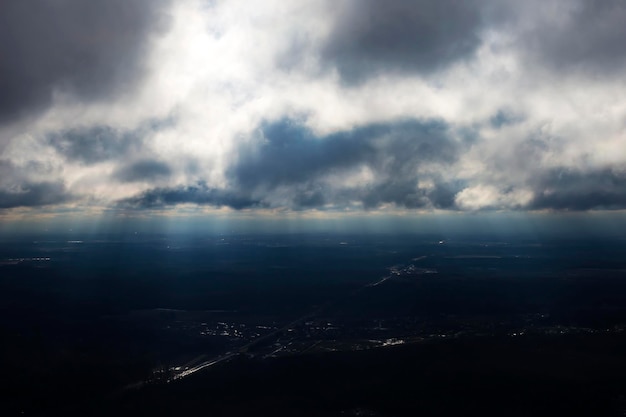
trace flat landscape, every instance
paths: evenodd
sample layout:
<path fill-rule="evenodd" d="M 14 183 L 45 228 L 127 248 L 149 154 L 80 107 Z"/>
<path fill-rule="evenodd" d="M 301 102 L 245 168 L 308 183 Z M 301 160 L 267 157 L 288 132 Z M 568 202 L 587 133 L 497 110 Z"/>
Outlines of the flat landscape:
<path fill-rule="evenodd" d="M 498 239 L 485 237 L 447 239 L 443 236 L 407 235 L 343 235 L 322 233 L 302 235 L 276 234 L 195 236 L 123 235 L 21 237 L 0 244 L 0 302 L 3 339 L 1 358 L 4 371 L 2 415 L 292 415 L 347 416 L 444 415 L 469 412 L 485 415 L 577 415 L 618 416 L 626 412 L 626 243 L 619 240 Z"/>

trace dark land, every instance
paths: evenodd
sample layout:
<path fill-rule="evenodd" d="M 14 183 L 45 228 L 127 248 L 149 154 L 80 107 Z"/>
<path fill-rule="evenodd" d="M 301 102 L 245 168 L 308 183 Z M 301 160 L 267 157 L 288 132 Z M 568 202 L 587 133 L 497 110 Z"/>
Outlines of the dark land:
<path fill-rule="evenodd" d="M 480 236 L 461 238 L 417 235 L 239 234 L 206 236 L 123 234 L 78 235 L 69 234 L 25 235 L 0 239 L 0 364 L 2 368 L 0 414 L 4 416 L 140 415 L 159 416 L 432 416 L 463 415 L 504 416 L 626 416 L 626 239 L 509 239 Z"/>

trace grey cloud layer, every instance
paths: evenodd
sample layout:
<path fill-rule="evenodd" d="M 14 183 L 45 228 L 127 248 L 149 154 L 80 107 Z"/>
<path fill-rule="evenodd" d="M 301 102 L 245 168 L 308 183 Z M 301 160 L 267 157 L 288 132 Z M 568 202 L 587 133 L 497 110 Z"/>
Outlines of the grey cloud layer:
<path fill-rule="evenodd" d="M 340 172 L 348 170 L 363 163 L 381 173 L 397 174 L 415 169 L 420 161 L 443 162 L 452 162 L 456 158 L 457 148 L 455 143 L 448 135 L 448 125 L 438 121 L 409 121 L 390 124 L 376 124 L 330 135 L 326 137 L 318 137 L 303 125 L 288 119 L 266 124 L 261 128 L 264 140 L 261 145 L 243 151 L 237 164 L 231 172 L 239 184 L 248 187 L 252 186 L 273 185 L 303 181 L 336 171 Z"/>
<path fill-rule="evenodd" d="M 597 76 L 605 76 L 610 74 L 623 75 L 618 73 L 626 68 L 626 2 L 619 0 L 578 0 L 560 3 L 561 15 L 557 16 L 559 22 L 552 24 L 546 24 L 535 28 L 529 33 L 524 33 L 519 42 L 527 55 L 535 59 L 553 71 L 567 72 L 578 71 Z M 548 7 L 550 2 L 538 8 L 540 13 L 544 7 Z"/>
<path fill-rule="evenodd" d="M 210 189 L 205 185 L 152 190 L 125 202 L 133 206 L 151 206 L 186 202 L 238 208 L 251 207 L 286 207 L 294 209 L 332 207 L 344 207 L 355 203 L 366 208 L 375 208 L 387 203 L 409 208 L 430 207 L 450 208 L 453 204 L 455 185 L 441 183 L 437 174 L 418 172 L 425 167 L 440 169 L 456 161 L 460 144 L 452 137 L 446 124 L 436 121 L 409 121 L 390 124 L 378 124 L 338 133 L 325 137 L 318 137 L 301 124 L 288 120 L 264 124 L 261 129 L 263 141 L 240 151 L 239 159 L 228 171 L 230 188 L 225 190 Z M 357 172 L 361 168 L 368 169 L 373 178 L 362 184 L 341 184 L 342 177 Z M 435 187 L 419 188 L 419 180 L 435 181 Z"/>
<path fill-rule="evenodd" d="M 293 189 L 294 203 L 306 206 L 336 203 L 340 200 L 357 200 L 366 207 L 376 207 L 383 203 L 394 203 L 400 206 L 413 207 L 423 207 L 431 204 L 426 191 L 418 189 L 418 171 L 425 163 L 440 167 L 453 163 L 457 157 L 459 149 L 458 143 L 451 137 L 446 124 L 436 121 L 423 122 L 409 121 L 385 125 L 372 125 L 320 138 L 305 128 L 284 119 L 277 123 L 266 125 L 263 129 L 264 144 L 257 148 L 244 151 L 236 166 L 230 172 L 235 184 L 247 190 L 256 191 L 270 190 L 284 185 Z M 324 181 L 327 175 L 343 176 L 360 167 L 365 167 L 371 171 L 375 179 L 365 186 L 345 187 L 339 189 L 330 181 Z"/>
<path fill-rule="evenodd" d="M 122 182 L 153 181 L 157 179 L 170 176 L 172 172 L 168 164 L 157 160 L 143 159 L 122 167 L 115 173 L 114 177 Z"/>
<path fill-rule="evenodd" d="M 336 66 L 344 80 L 351 83 L 361 81 L 369 76 L 384 74 L 390 72 L 415 72 L 428 74 L 472 55 L 480 43 L 479 32 L 482 27 L 481 12 L 479 7 L 483 2 L 472 2 L 453 0 L 392 0 L 388 1 L 368 0 L 350 0 L 340 14 L 322 53 L 323 58 Z"/>
<path fill-rule="evenodd" d="M 22 183 L 18 188 L 10 190 L 0 190 L 0 208 L 31 207 L 38 207 L 48 205 L 58 204 L 66 202 L 71 199 L 67 191 L 65 185 L 61 182 L 57 181 L 51 182 L 45 181 L 36 183 Z"/>
<path fill-rule="evenodd" d="M 538 178 L 535 186 L 536 192 L 535 197 L 531 204 L 531 208 L 540 209 L 548 208 L 553 209 L 583 210 L 596 209 L 622 209 L 626 207 L 626 167 L 622 165 L 621 169 L 617 168 L 613 169 L 609 168 L 587 172 L 564 168 L 551 170 Z"/>
<path fill-rule="evenodd" d="M 66 0 L 60 1 L 38 0 L 3 0 L 0 5 L 0 122 L 44 108 L 51 103 L 53 91 L 59 89 L 74 95 L 80 99 L 89 100 L 110 96 L 132 87 L 140 73 L 149 36 L 155 31 L 163 29 L 166 25 L 165 17 L 160 14 L 168 0 Z"/>
<path fill-rule="evenodd" d="M 36 207 L 63 203 L 73 199 L 62 180 L 44 180 L 40 178 L 50 171 L 47 167 L 34 163 L 27 164 L 26 166 L 17 166 L 10 161 L 0 160 L 0 208 L 3 209 L 19 207 Z M 38 178 L 33 178 L 33 174 L 38 174 Z"/>
<path fill-rule="evenodd" d="M 348 0 L 340 11 L 321 53 L 324 62 L 337 69 L 343 80 L 349 84 L 360 83 L 373 76 L 404 73 L 428 76 L 459 62 L 471 60 L 482 43 L 484 35 L 490 31 L 505 31 L 521 54 L 526 64 L 553 71 L 566 72 L 579 71 L 598 76 L 617 74 L 626 68 L 626 3 L 621 0 L 530 1 L 526 2 L 479 0 L 392 0 L 388 1 L 366 0 Z M 535 21 L 530 26 L 526 20 Z"/>
<path fill-rule="evenodd" d="M 150 189 L 135 197 L 125 199 L 119 202 L 120 206 L 124 208 L 158 208 L 182 204 L 189 204 L 208 205 L 218 207 L 226 206 L 236 209 L 252 208 L 266 206 L 262 201 L 252 199 L 233 190 L 226 190 L 211 188 L 203 181 L 193 185 Z"/>
<path fill-rule="evenodd" d="M 321 137 L 297 122 L 286 119 L 277 122 L 264 124 L 261 128 L 262 141 L 241 150 L 239 158 L 228 171 L 229 185 L 225 188 L 210 187 L 204 182 L 187 186 L 153 188 L 134 197 L 120 202 L 122 207 L 143 208 L 163 207 L 186 203 L 235 208 L 342 209 L 347 207 L 373 209 L 389 204 L 397 208 L 431 208 L 459 210 L 455 197 L 470 186 L 470 179 L 446 179 L 442 174 L 455 166 L 459 157 L 473 142 L 455 134 L 448 125 L 439 121 L 407 121 L 390 124 L 377 124 Z M 493 184 L 505 198 L 519 186 L 532 190 L 531 200 L 525 204 L 516 204 L 508 208 L 565 210 L 618 209 L 626 207 L 626 170 L 617 168 L 575 170 L 566 167 L 545 169 L 537 164 L 536 148 L 532 152 L 516 151 L 520 163 L 507 165 L 506 159 L 493 161 L 501 165 L 497 172 L 508 169 L 511 176 L 515 177 L 528 168 L 534 166 L 522 183 L 498 180 Z M 360 168 L 367 168 L 372 175 L 368 181 L 348 184 L 340 181 Z M 144 168 L 164 174 L 168 171 L 157 163 L 147 162 Z M 486 209 L 497 209 L 502 207 L 489 205 Z"/>
<path fill-rule="evenodd" d="M 65 159 L 71 161 L 77 161 L 84 164 L 92 164 L 120 158 L 133 151 L 139 150 L 144 139 L 141 131 L 132 131 L 116 129 L 106 126 L 92 126 L 94 127 L 76 128 L 65 131 L 51 133 L 47 138 L 47 142 Z"/>

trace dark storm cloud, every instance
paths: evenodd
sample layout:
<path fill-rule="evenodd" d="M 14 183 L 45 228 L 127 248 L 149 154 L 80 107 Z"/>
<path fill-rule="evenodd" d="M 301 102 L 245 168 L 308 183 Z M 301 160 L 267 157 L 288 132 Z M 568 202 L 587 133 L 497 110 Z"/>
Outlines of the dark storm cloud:
<path fill-rule="evenodd" d="M 458 187 L 443 183 L 437 175 L 424 175 L 424 179 L 434 182 L 434 187 L 420 188 L 417 169 L 429 165 L 445 168 L 456 160 L 461 145 L 451 137 L 447 124 L 437 121 L 407 121 L 388 124 L 377 124 L 320 137 L 297 121 L 281 120 L 261 126 L 263 141 L 240 150 L 239 158 L 227 172 L 229 183 L 228 189 L 212 189 L 203 184 L 186 187 L 152 189 L 134 198 L 123 201 L 122 205 L 136 207 L 150 207 L 192 203 L 231 207 L 237 209 L 252 207 L 283 207 L 297 210 L 310 208 L 343 207 L 357 203 L 369 210 L 387 203 L 408 208 L 428 207 L 447 208 L 452 207 Z M 362 168 L 368 169 L 375 178 L 370 185 L 343 183 L 342 176 L 353 174 Z"/>
<path fill-rule="evenodd" d="M 407 208 L 418 208 L 428 206 L 429 201 L 424 190 L 418 189 L 415 179 L 392 179 L 369 189 L 365 190 L 366 191 L 362 197 L 363 204 L 365 208 L 376 208 L 382 203 L 393 203 L 399 206 L 403 206 Z"/>
<path fill-rule="evenodd" d="M 619 73 L 626 69 L 626 3 L 622 0 L 579 0 L 561 3 L 570 7 L 562 15 L 556 17 L 554 24 L 547 24 L 535 29 L 530 33 L 524 34 L 520 41 L 527 54 L 533 57 L 554 71 L 568 72 L 574 70 L 579 70 L 589 74 L 604 75 L 611 73 Z M 543 5 L 537 10 L 541 14 L 541 8 L 548 5 Z"/>
<path fill-rule="evenodd" d="M 388 124 L 376 124 L 334 134 L 324 137 L 318 137 L 304 126 L 290 120 L 283 120 L 263 125 L 262 130 L 265 140 L 263 144 L 241 151 L 239 160 L 229 173 L 236 183 L 246 188 L 265 187 L 306 182 L 320 176 L 337 173 L 341 174 L 359 166 L 364 165 L 379 173 L 401 178 L 413 175 L 416 168 L 421 164 L 430 162 L 437 163 L 452 163 L 457 157 L 458 145 L 450 136 L 448 126 L 441 121 L 407 121 Z"/>
<path fill-rule="evenodd" d="M 58 88 L 70 93 L 82 100 L 99 99 L 133 87 L 140 73 L 149 36 L 167 25 L 162 11 L 169 0 L 10 0 L 1 0 L 0 5 L 0 122 L 44 108 L 51 103 L 53 89 Z"/>
<path fill-rule="evenodd" d="M 316 208 L 323 207 L 328 201 L 328 195 L 325 194 L 325 188 L 320 185 L 313 184 L 302 190 L 296 190 L 293 194 L 293 206 L 296 208 L 300 208 L 304 209 L 309 208 Z"/>
<path fill-rule="evenodd" d="M 171 175 L 171 169 L 166 163 L 156 160 L 145 159 L 138 161 L 132 163 L 119 169 L 113 176 L 120 181 L 125 182 L 150 181 L 168 177 Z"/>
<path fill-rule="evenodd" d="M 459 144 L 451 138 L 449 128 L 445 123 L 437 121 L 407 121 L 388 124 L 375 124 L 319 138 L 305 127 L 290 120 L 283 120 L 278 122 L 265 125 L 262 129 L 265 142 L 260 146 L 242 153 L 239 161 L 229 173 L 238 187 L 251 193 L 270 193 L 279 188 L 290 190 L 294 197 L 288 204 L 293 208 L 307 208 L 326 204 L 341 206 L 358 200 L 365 208 L 374 208 L 386 203 L 409 208 L 449 205 L 451 200 L 438 191 L 419 189 L 417 169 L 427 164 L 448 165 L 456 160 L 459 150 Z M 340 178 L 361 167 L 366 167 L 376 176 L 372 186 L 337 186 L 326 178 L 330 175 Z"/>
<path fill-rule="evenodd" d="M 322 51 L 322 56 L 324 60 L 337 68 L 343 80 L 349 83 L 360 82 L 370 76 L 392 72 L 429 74 L 471 56 L 480 44 L 479 34 L 482 23 L 481 7 L 483 1 L 441 0 L 351 0 L 335 22 L 333 31 Z"/>
<path fill-rule="evenodd" d="M 120 207 L 141 209 L 146 208 L 158 208 L 175 205 L 189 203 L 201 205 L 207 205 L 219 207 L 224 206 L 239 209 L 254 207 L 262 207 L 264 203 L 258 200 L 254 200 L 249 197 L 234 190 L 228 190 L 212 188 L 208 187 L 205 183 L 201 182 L 195 185 L 164 188 L 157 188 L 146 191 L 137 196 L 123 200 L 119 202 Z"/>
<path fill-rule="evenodd" d="M 50 168 L 39 163 L 33 162 L 28 163 L 23 166 L 18 166 L 7 160 L 0 160 L 0 209 L 5 209 L 17 207 L 34 207 L 61 203 L 69 201 L 72 197 L 66 188 L 63 182 L 59 180 L 53 180 L 43 181 L 39 179 L 34 179 L 31 177 L 40 177 L 51 174 Z"/>
<path fill-rule="evenodd" d="M 454 197 L 462 188 L 457 184 L 448 184 L 439 180 L 435 179 L 433 187 L 420 187 L 417 176 L 408 176 L 395 178 L 391 177 L 381 183 L 368 187 L 362 187 L 355 189 L 353 199 L 359 200 L 365 209 L 374 209 L 384 204 L 392 204 L 397 207 L 401 207 L 411 209 L 423 208 L 454 209 L 455 205 Z"/>
<path fill-rule="evenodd" d="M 582 71 L 588 75 L 603 76 L 609 74 L 620 74 L 626 67 L 626 3 L 622 0 L 562 0 L 524 3 L 511 1 L 464 0 L 349 0 L 346 6 L 341 8 L 329 37 L 322 48 L 321 56 L 324 63 L 337 69 L 343 81 L 352 84 L 362 82 L 372 76 L 399 73 L 413 73 L 429 76 L 453 64 L 471 58 L 481 43 L 481 34 L 490 30 L 504 33 L 516 40 L 509 45 L 520 50 L 524 64 L 545 68 L 552 72 Z"/>
<path fill-rule="evenodd" d="M 49 144 L 67 160 L 81 162 L 85 164 L 92 164 L 118 158 L 123 156 L 132 150 L 140 147 L 142 143 L 142 138 L 139 131 L 128 131 L 115 129 L 107 126 L 96 126 L 94 127 L 72 129 L 67 131 L 54 133 L 48 136 L 47 140 Z"/>
<path fill-rule="evenodd" d="M 537 180 L 535 186 L 535 196 L 529 207 L 533 209 L 578 210 L 603 209 L 626 209 L 626 169 L 619 170 L 610 168 L 585 172 L 585 171 L 576 170 L 571 169 L 555 169 L 550 171 Z"/>
<path fill-rule="evenodd" d="M 438 209 L 457 209 L 455 199 L 456 194 L 462 190 L 465 186 L 462 181 L 457 180 L 449 182 L 437 181 L 436 180 L 434 189 L 428 191 L 426 194 L 432 206 Z"/>
<path fill-rule="evenodd" d="M 67 202 L 70 198 L 65 186 L 61 181 L 51 182 L 24 183 L 17 187 L 10 189 L 0 189 L 0 209 L 20 207 L 35 207 L 60 203 Z"/>

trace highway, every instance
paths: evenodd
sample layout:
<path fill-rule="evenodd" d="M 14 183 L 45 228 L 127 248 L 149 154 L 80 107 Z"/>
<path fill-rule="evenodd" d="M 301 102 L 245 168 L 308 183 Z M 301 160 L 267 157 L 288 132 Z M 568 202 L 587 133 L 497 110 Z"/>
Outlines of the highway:
<path fill-rule="evenodd" d="M 239 352 L 230 352 L 217 358 L 207 361 L 201 363 L 191 368 L 185 369 L 180 373 L 171 378 L 171 380 L 177 380 L 182 379 L 202 370 L 215 365 L 219 363 L 227 360 L 239 354 Z"/>
<path fill-rule="evenodd" d="M 184 366 L 181 371 L 172 377 L 169 381 L 180 380 L 219 363 L 226 361 L 231 358 L 240 354 L 249 353 L 250 349 L 259 344 L 276 337 L 291 328 L 310 318 L 315 316 L 334 303 L 329 302 L 324 305 L 319 307 L 313 311 L 306 314 L 265 335 L 251 341 L 234 352 L 229 352 L 216 358 L 204 361 L 190 368 L 189 365 L 196 363 L 204 359 L 206 355 L 201 355 L 193 359 Z M 354 290 L 343 299 L 352 297 L 366 288 L 377 286 L 391 278 L 393 274 L 381 279 L 367 284 Z M 277 351 L 283 348 L 282 345 Z"/>

